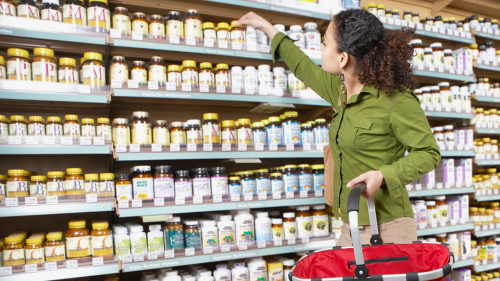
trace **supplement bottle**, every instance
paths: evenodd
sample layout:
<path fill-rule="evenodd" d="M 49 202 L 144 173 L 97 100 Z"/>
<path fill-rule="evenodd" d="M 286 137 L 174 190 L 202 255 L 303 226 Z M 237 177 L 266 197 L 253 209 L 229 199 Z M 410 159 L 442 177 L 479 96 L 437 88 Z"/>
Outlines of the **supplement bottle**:
<path fill-rule="evenodd" d="M 230 37 L 231 43 L 245 43 L 245 30 L 243 26 L 234 24 L 237 21 L 233 21 L 231 22 L 230 33 Z"/>
<path fill-rule="evenodd" d="M 37 3 L 35 0 L 21 0 L 17 6 L 17 17 L 29 18 L 34 19 L 40 19 L 39 11 Z"/>
<path fill-rule="evenodd" d="M 301 125 L 297 118 L 299 114 L 295 111 L 291 111 L 289 112 L 285 112 L 285 119 L 283 120 L 284 134 L 285 144 L 301 144 Z"/>
<path fill-rule="evenodd" d="M 62 22 L 62 14 L 60 10 L 61 10 L 59 4 L 59 0 L 43 0 L 42 3 L 42 8 L 40 12 L 42 21 L 43 20 L 45 20 L 58 22 Z"/>
<path fill-rule="evenodd" d="M 253 171 L 243 171 L 245 172 L 241 172 L 241 183 L 243 194 L 243 195 L 248 194 L 252 194 L 253 196 L 256 192 L 256 184 L 255 177 L 253 173 Z"/>
<path fill-rule="evenodd" d="M 126 145 L 126 146 L 130 145 L 130 129 L 128 124 L 128 120 L 125 118 L 116 118 L 114 119 L 113 120 L 113 130 L 112 128 L 113 141 L 114 145 Z"/>
<path fill-rule="evenodd" d="M 243 81 L 244 79 L 244 83 L 245 94 L 253 95 L 254 93 L 258 93 L 259 89 L 258 84 L 259 79 L 258 78 L 257 70 L 252 66 L 246 66 L 244 72 L 244 76 Z"/>
<path fill-rule="evenodd" d="M 283 220 L 281 219 L 272 219 L 272 239 L 273 241 L 277 240 L 281 240 L 284 238 L 283 225 Z"/>
<path fill-rule="evenodd" d="M 92 118 L 83 118 L 81 124 L 81 136 L 84 137 L 90 137 L 95 136 L 95 132 L 94 119 Z"/>
<path fill-rule="evenodd" d="M 132 113 L 132 118 L 131 125 L 132 123 L 131 142 L 132 144 L 151 145 L 152 141 L 151 126 L 151 122 L 149 119 L 149 112 L 137 111 Z"/>
<path fill-rule="evenodd" d="M 6 181 L 7 177 L 4 175 L 0 175 L 0 200 L 4 200 L 5 199 L 6 189 Z M 0 255 L 1 257 L 1 252 Z"/>
<path fill-rule="evenodd" d="M 202 128 L 203 128 L 204 143 L 220 143 L 220 124 L 218 118 L 218 114 L 214 113 L 205 113 L 203 116 L 204 120 Z"/>
<path fill-rule="evenodd" d="M 72 58 L 61 58 L 59 61 L 58 80 L 59 78 L 58 82 L 63 83 L 71 84 L 75 84 L 79 83 L 79 74 L 77 70 L 76 69 L 76 60 Z"/>
<path fill-rule="evenodd" d="M 147 253 L 147 238 L 146 233 L 144 233 L 142 225 L 132 224 L 134 225 L 130 225 L 129 229 L 130 235 L 130 241 L 131 251 L 132 255 L 141 254 L 146 255 Z"/>
<path fill-rule="evenodd" d="M 80 135 L 80 126 L 77 115 L 73 115 L 69 114 L 70 115 L 65 115 L 65 121 L 63 125 L 64 136 L 70 136 L 74 138 L 78 138 Z"/>
<path fill-rule="evenodd" d="M 131 181 L 129 179 L 127 174 L 117 174 L 116 177 L 116 199 L 119 200 L 124 200 L 128 201 L 133 199 L 133 189 Z"/>
<path fill-rule="evenodd" d="M 148 71 L 147 71 L 145 66 L 145 62 L 143 61 L 135 60 L 137 61 L 133 61 L 133 65 L 131 71 L 131 80 L 133 80 L 138 81 L 138 85 L 143 86 L 147 86 L 148 84 Z"/>
<path fill-rule="evenodd" d="M 273 74 L 269 65 L 259 65 L 258 70 L 258 76 L 259 86 L 258 90 L 260 95 L 264 95 L 264 93 L 270 92 L 272 91 L 274 86 L 273 83 Z"/>
<path fill-rule="evenodd" d="M 85 193 L 84 183 L 84 179 L 82 175 L 82 169 L 78 168 L 67 168 L 66 171 L 65 184 L 65 193 L 68 198 L 83 198 Z"/>
<path fill-rule="evenodd" d="M 131 22 L 130 17 L 128 13 L 128 9 L 124 7 L 115 7 L 114 12 L 112 18 L 112 23 L 113 29 L 117 29 L 121 31 L 121 33 L 127 35 L 131 35 Z"/>
<path fill-rule="evenodd" d="M 191 198 L 193 195 L 193 188 L 191 179 L 189 176 L 189 171 L 185 170 L 178 170 L 177 172 L 176 170 L 175 184 L 174 182 L 175 190 L 175 196 L 180 198 L 182 197 L 187 198 Z"/>
<path fill-rule="evenodd" d="M 12 48 L 8 48 L 7 51 L 8 58 L 7 63 L 7 79 L 10 80 L 31 81 L 32 77 L 31 66 L 31 59 L 29 55 L 28 51 L 22 49 Z"/>
<path fill-rule="evenodd" d="M 193 172 L 192 178 L 193 186 L 193 195 L 196 196 L 203 196 L 204 199 L 207 199 L 211 197 L 211 181 L 210 176 L 208 173 L 208 169 L 206 168 L 196 168 Z"/>
<path fill-rule="evenodd" d="M 108 124 L 110 123 L 109 118 L 98 118 L 97 121 L 96 132 L 96 136 L 99 137 L 104 137 L 104 140 L 107 141 L 112 141 L 112 130 L 110 125 Z"/>
<path fill-rule="evenodd" d="M 32 75 L 33 77 L 33 81 L 50 82 L 57 82 L 57 65 L 53 50 L 46 48 L 35 48 L 33 52 L 34 54 L 32 66 L 33 66 L 33 71 Z"/>
<path fill-rule="evenodd" d="M 182 66 L 182 84 L 190 84 L 192 88 L 197 88 L 199 84 L 198 83 L 198 73 L 196 67 L 196 61 L 190 60 L 184 60 Z"/>
<path fill-rule="evenodd" d="M 174 83 L 176 87 L 182 87 L 182 80 L 181 67 L 178 65 L 169 65 L 168 68 L 167 81 L 170 83 Z"/>
<path fill-rule="evenodd" d="M 325 205 L 313 205 L 312 210 L 313 208 L 313 214 L 312 212 L 313 219 L 313 223 L 314 227 L 313 229 L 314 237 L 321 237 L 328 236 L 329 234 L 328 215 L 326 211 L 325 210 Z"/>
<path fill-rule="evenodd" d="M 82 25 L 86 26 L 87 24 L 87 11 L 84 4 L 84 1 L 80 0 L 69 0 L 64 2 L 62 9 L 63 15 L 63 22 L 68 23 L 74 25 Z"/>
<path fill-rule="evenodd" d="M 231 270 L 232 278 L 233 281 L 249 281 L 249 272 L 247 267 L 245 267 L 245 263 L 243 262 L 238 262 L 234 263 L 234 268 Z"/>
<path fill-rule="evenodd" d="M 212 64 L 208 62 L 202 62 L 200 64 L 199 81 L 199 85 L 207 85 L 209 89 L 215 88 L 214 75 L 212 71 Z"/>
<path fill-rule="evenodd" d="M 215 221 L 203 221 L 202 232 L 202 240 L 203 246 L 212 246 L 213 249 L 218 249 L 219 247 L 219 243 L 218 230 Z"/>
<path fill-rule="evenodd" d="M 287 90 L 287 76 L 285 73 L 285 69 L 282 67 L 274 67 L 273 70 L 273 84 L 275 89 L 281 89 L 285 91 Z"/>
<path fill-rule="evenodd" d="M 92 27 L 96 27 L 96 32 L 100 32 L 103 29 L 109 30 L 111 27 L 111 18 L 107 0 L 90 0 L 89 5 L 87 9 L 88 19 L 88 25 Z"/>
<path fill-rule="evenodd" d="M 194 144 L 201 144 L 202 142 L 202 133 L 200 125 L 200 120 L 193 119 L 187 121 L 188 125 L 187 130 L 186 128 L 187 143 Z"/>
<path fill-rule="evenodd" d="M 150 63 L 148 73 L 148 81 L 150 82 L 154 82 L 158 83 L 158 86 L 161 87 L 165 86 L 166 81 L 165 80 L 166 73 L 165 72 L 165 67 L 162 56 L 153 56 L 150 61 Z"/>
<path fill-rule="evenodd" d="M 146 14 L 145 14 L 141 12 L 136 12 L 133 14 L 132 25 L 132 32 L 138 32 L 142 33 L 143 37 L 148 38 L 149 36 L 149 24 L 147 20 L 146 19 Z"/>
<path fill-rule="evenodd" d="M 230 176 L 229 179 L 228 186 L 229 184 L 229 191 L 231 195 L 234 194 L 239 194 L 241 198 L 242 193 L 242 189 L 241 185 L 240 178 L 239 176 Z"/>
<path fill-rule="evenodd" d="M 314 137 L 316 146 L 321 146 L 328 145 L 329 141 L 329 135 L 328 137 L 329 129 L 325 119 L 320 118 L 315 120 L 315 124 L 313 126 Z"/>
<path fill-rule="evenodd" d="M 307 123 L 302 123 L 301 126 L 301 130 L 302 146 L 304 146 L 306 144 L 312 145 L 314 142 L 314 136 L 313 129 L 310 122 Z"/>
<path fill-rule="evenodd" d="M 91 52 L 87 52 L 83 54 L 85 60 L 82 65 L 83 84 L 93 86 L 91 87 L 98 86 L 104 86 L 106 83 L 105 72 L 105 68 L 102 61 L 102 55 L 98 53 Z M 95 1 L 94 3 L 100 3 Z"/>
<path fill-rule="evenodd" d="M 235 144 L 236 142 L 236 137 L 237 133 L 236 132 L 235 121 L 231 120 L 224 120 L 222 123 L 222 143 L 226 143 Z"/>
<path fill-rule="evenodd" d="M 240 89 L 244 87 L 244 78 L 243 71 L 242 67 L 238 66 L 232 66 L 231 69 L 230 73 L 231 79 L 230 84 L 232 88 L 232 92 L 235 93 L 242 90 Z"/>
<path fill-rule="evenodd" d="M 267 126 L 267 130 L 268 144 L 274 143 L 278 145 L 282 145 L 283 143 L 283 127 L 279 117 L 269 117 L 269 122 Z"/>
<path fill-rule="evenodd" d="M 305 191 L 312 192 L 313 190 L 313 177 L 310 168 L 308 164 L 300 164 L 297 171 L 298 173 L 299 183 L 299 187 L 300 191 Z"/>
<path fill-rule="evenodd" d="M 45 123 L 45 122 L 42 116 L 29 116 L 28 133 L 29 136 L 41 136 L 45 135 L 46 128 Z"/>
<path fill-rule="evenodd" d="M 132 180 L 133 186 L 134 199 L 151 200 L 155 198 L 154 191 L 154 180 L 151 174 L 151 166 L 136 166 Z"/>
<path fill-rule="evenodd" d="M 223 197 L 228 196 L 229 192 L 228 187 L 228 178 L 226 172 L 225 167 L 216 167 L 211 169 L 211 179 L 212 194 L 215 195 L 222 195 Z"/>
<path fill-rule="evenodd" d="M 226 215 L 224 216 L 220 216 L 220 220 L 217 224 L 218 229 L 219 233 L 218 234 L 220 241 L 220 246 L 228 245 L 232 248 L 236 246 L 235 222 L 231 220 L 233 219 L 231 215 Z"/>
<path fill-rule="evenodd" d="M 425 204 L 427 207 L 427 221 L 431 226 L 432 227 L 436 227 L 438 222 L 439 222 L 439 215 L 438 211 L 436 207 L 436 202 L 434 201 L 426 201 Z"/>
<path fill-rule="evenodd" d="M 0 10 L 0 16 L 6 17 L 7 16 L 11 16 L 15 17 L 17 13 L 16 14 L 16 9 L 15 2 L 10 0 L 3 0 L 2 3 L 2 10 Z M 0 259 L 1 261 L 1 256 Z"/>
<path fill-rule="evenodd" d="M 69 230 L 65 233 L 66 241 L 67 259 L 75 258 L 90 257 L 91 255 L 89 230 L 85 228 L 86 224 L 84 220 L 69 221 Z"/>
<path fill-rule="evenodd" d="M 186 133 L 183 127 L 183 123 L 182 122 L 174 121 L 176 122 L 172 122 L 171 125 L 172 128 L 170 132 L 171 134 L 171 143 L 174 144 L 186 144 Z"/>
<path fill-rule="evenodd" d="M 169 201 L 173 201 L 175 197 L 174 186 L 174 180 L 173 173 L 170 166 L 166 165 L 161 166 L 155 166 L 154 185 L 154 190 L 155 198 L 165 198 Z"/>
<path fill-rule="evenodd" d="M 284 239 L 286 240 L 291 239 L 289 238 L 296 239 L 297 237 L 297 232 L 298 224 L 295 218 L 295 213 L 291 212 L 287 212 L 289 213 L 283 213 L 283 218 L 284 218 L 283 222 L 284 234 Z"/>
<path fill-rule="evenodd" d="M 167 18 L 165 19 L 166 23 L 166 34 L 169 40 L 172 40 L 170 36 L 176 36 L 180 38 L 184 38 L 184 25 L 179 12 L 175 11 L 171 11 L 170 13 L 169 11 Z"/>
<path fill-rule="evenodd" d="M 113 230 L 115 254 L 120 260 L 124 257 L 123 256 L 131 253 L 130 246 L 130 237 L 128 234 L 128 230 L 127 228 L 120 225 L 113 225 Z"/>
<path fill-rule="evenodd" d="M 99 195 L 99 178 L 98 174 L 85 174 L 84 177 L 85 181 L 84 186 L 85 184 L 85 194 L 97 194 L 98 197 Z"/>
<path fill-rule="evenodd" d="M 91 242 L 92 249 L 90 254 L 94 257 L 103 257 L 106 259 L 112 258 L 113 254 L 113 239 L 111 230 L 108 229 L 109 225 L 107 221 L 98 221 L 92 223 Z"/>
<path fill-rule="evenodd" d="M 272 224 L 271 220 L 269 217 L 269 213 L 267 212 L 259 212 L 261 213 L 257 213 L 257 217 L 255 220 L 255 231 L 256 241 L 262 241 L 271 242 L 272 240 L 272 229 L 271 231 Z"/>
<path fill-rule="evenodd" d="M 295 261 L 291 259 L 288 259 L 283 261 L 283 267 L 284 281 L 291 281 L 289 278 L 289 274 L 292 270 L 295 263 Z"/>
<path fill-rule="evenodd" d="M 250 119 L 244 118 L 240 119 L 238 119 L 237 122 L 238 125 L 236 129 L 237 129 L 237 133 L 238 143 L 241 144 L 245 144 L 248 146 L 252 145 L 253 141 L 252 136 L 252 130 L 250 126 L 251 122 L 250 123 Z"/>
<path fill-rule="evenodd" d="M 220 22 L 217 26 L 217 41 L 220 49 L 221 42 L 229 42 L 230 38 L 229 28 L 229 24 L 224 22 Z"/>
<path fill-rule="evenodd" d="M 256 184 L 257 194 L 263 193 L 270 194 L 271 194 L 271 184 L 268 172 L 268 169 L 257 169 L 259 170 L 255 170 Z"/>
<path fill-rule="evenodd" d="M 14 236 L 10 237 L 5 237 L 5 245 L 3 248 L 3 266 L 10 266 L 21 265 L 25 264 L 25 256 L 24 245 L 22 236 Z"/>
<path fill-rule="evenodd" d="M 98 176 L 100 176 L 99 191 L 99 196 L 102 197 L 107 197 L 114 198 L 115 196 L 115 187 L 114 174 L 112 173 L 102 173 Z"/>
<path fill-rule="evenodd" d="M 30 196 L 33 197 L 37 197 L 38 200 L 45 200 L 45 199 L 47 195 L 47 191 L 46 176 L 40 175 L 34 175 L 36 176 L 31 176 L 30 191 Z"/>
<path fill-rule="evenodd" d="M 267 265 L 265 260 L 260 257 L 252 257 L 249 263 L 248 261 L 249 275 L 249 281 L 252 281 L 267 280 Z"/>
<path fill-rule="evenodd" d="M 434 43 L 429 46 L 433 49 L 432 50 L 434 61 L 434 66 L 439 69 L 442 68 L 444 69 L 444 52 L 442 46 L 442 44 L 438 42 L 439 43 Z"/>
<path fill-rule="evenodd" d="M 410 45 L 413 49 L 413 67 L 417 68 L 419 67 L 423 67 L 425 66 L 425 62 L 424 58 L 425 54 L 424 49 L 422 46 L 422 40 L 420 39 L 415 39 L 410 41 Z"/>
<path fill-rule="evenodd" d="M 278 192 L 282 194 L 284 191 L 284 182 L 282 178 L 282 174 L 280 173 L 271 173 L 270 175 L 271 187 L 271 191 L 274 195 L 275 192 Z"/>
<path fill-rule="evenodd" d="M 45 243 L 45 258 L 47 262 L 58 261 L 65 260 L 66 256 L 65 244 L 64 243 L 62 239 L 62 232 L 49 232 L 46 237 L 47 241 Z"/>
<path fill-rule="evenodd" d="M 9 134 L 9 121 L 6 117 L 5 115 L 0 115 L 0 139 L 7 139 L 7 137 Z"/>
<path fill-rule="evenodd" d="M 252 133 L 253 141 L 254 146 L 258 144 L 266 145 L 267 141 L 266 137 L 266 129 L 263 123 L 261 122 L 255 122 L 252 124 L 252 128 L 253 134 Z"/>
<path fill-rule="evenodd" d="M 231 279 L 231 270 L 227 269 L 227 265 L 225 264 L 218 264 L 216 265 L 216 269 L 213 273 L 215 281 L 230 281 Z"/>
<path fill-rule="evenodd" d="M 222 64 L 217 64 L 216 68 L 216 72 L 215 79 L 216 83 L 215 83 L 217 87 L 223 87 L 227 90 L 231 89 L 230 88 L 230 76 L 229 67 L 227 64 L 221 63 Z"/>
<path fill-rule="evenodd" d="M 436 200 L 436 203 L 439 214 L 439 219 L 440 223 L 447 223 L 449 219 L 448 210 L 448 206 L 445 200 L 446 200 L 446 197 L 444 196 L 437 196 L 433 198 Z"/>
<path fill-rule="evenodd" d="M 149 231 L 147 235 L 148 241 L 148 252 L 151 253 L 157 253 L 158 256 L 163 256 L 164 254 L 164 237 L 161 225 L 159 224 L 155 224 L 153 225 L 149 225 Z"/>
<path fill-rule="evenodd" d="M 157 120 L 155 124 L 154 123 L 153 134 L 153 143 L 157 144 L 161 144 L 162 146 L 166 146 L 170 144 L 170 135 L 167 122 L 166 120 Z"/>
<path fill-rule="evenodd" d="M 186 221 L 185 224 L 186 224 L 185 233 L 185 248 L 193 248 L 198 249 L 202 247 L 201 237 L 201 233 L 199 228 L 198 225 L 198 221 Z"/>
<path fill-rule="evenodd" d="M 317 23 L 313 22 L 309 22 L 304 24 L 305 49 L 310 50 L 317 51 L 321 51 L 320 44 L 321 46 L 321 35 L 317 28 Z"/>
<path fill-rule="evenodd" d="M 292 191 L 294 192 L 299 191 L 299 177 L 296 169 L 296 165 L 286 165 L 285 164 L 283 173 L 284 185 L 286 191 Z"/>
<path fill-rule="evenodd" d="M 185 14 L 184 21 L 184 36 L 187 38 L 195 38 L 195 39 L 197 43 L 202 42 L 203 38 L 202 27 L 202 20 L 200 15 L 198 11 L 193 9 L 188 9 Z"/>
<path fill-rule="evenodd" d="M 50 196 L 65 196 L 65 183 L 64 179 L 65 173 L 61 171 L 51 171 L 47 173 L 47 195 Z"/>
<path fill-rule="evenodd" d="M 165 28 L 165 26 L 162 15 L 154 14 L 150 16 L 149 29 L 149 37 L 155 39 L 165 39 L 166 35 Z"/>
<path fill-rule="evenodd" d="M 203 32 L 203 36 L 204 40 L 205 40 L 209 39 L 214 41 L 215 42 L 217 38 L 217 35 L 214 27 L 214 23 L 210 22 L 204 22 L 202 26 Z"/>
<path fill-rule="evenodd" d="M 296 208 L 298 212 L 297 211 L 296 217 L 298 228 L 298 238 L 311 237 L 313 236 L 313 219 L 310 214 L 309 211 L 310 207 L 308 206 L 300 206 Z"/>
<path fill-rule="evenodd" d="M 238 246 L 242 244 L 247 244 L 248 246 L 255 245 L 255 237 L 254 218 L 250 213 L 250 209 L 239 209 L 234 219 L 236 227 L 236 241 Z"/>
<path fill-rule="evenodd" d="M 128 67 L 124 56 L 113 56 L 111 62 L 109 70 L 110 74 L 111 84 L 113 80 L 118 81 L 122 84 L 127 83 L 129 79 L 129 76 Z"/>
<path fill-rule="evenodd" d="M 293 40 L 297 40 L 293 43 L 300 49 L 305 49 L 306 47 L 305 42 L 306 44 L 306 41 L 304 37 L 304 33 L 302 31 L 302 27 L 299 25 L 294 25 L 290 26 L 290 33 L 287 35 Z"/>

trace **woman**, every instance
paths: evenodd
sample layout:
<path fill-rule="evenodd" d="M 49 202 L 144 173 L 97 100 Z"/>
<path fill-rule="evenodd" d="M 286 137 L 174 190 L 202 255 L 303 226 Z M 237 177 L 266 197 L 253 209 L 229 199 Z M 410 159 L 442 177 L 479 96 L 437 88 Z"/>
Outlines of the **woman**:
<path fill-rule="evenodd" d="M 367 185 L 360 202 L 359 220 L 361 244 L 369 244 L 370 232 L 366 198 L 374 197 L 380 234 L 384 243 L 400 243 L 416 241 L 416 227 L 406 185 L 436 168 L 440 160 L 440 152 L 427 120 L 412 89 L 416 86 L 410 66 L 413 49 L 407 44 L 415 31 L 408 29 L 396 31 L 386 38 L 383 24 L 373 15 L 363 10 L 346 10 L 335 15 L 329 25 L 322 46 L 322 67 L 317 66 L 284 34 L 279 32 L 267 21 L 253 12 L 248 13 L 240 19 L 238 25 L 249 25 L 266 33 L 272 40 L 271 46 L 274 62 L 281 57 L 296 77 L 334 106 L 335 110 L 329 132 L 330 144 L 335 164 L 334 175 L 334 202 L 333 209 L 337 218 L 339 206 L 344 224 L 339 242 L 340 247 L 352 245 L 346 205 L 350 187 L 364 181 Z M 410 153 L 404 158 L 405 150 Z"/>

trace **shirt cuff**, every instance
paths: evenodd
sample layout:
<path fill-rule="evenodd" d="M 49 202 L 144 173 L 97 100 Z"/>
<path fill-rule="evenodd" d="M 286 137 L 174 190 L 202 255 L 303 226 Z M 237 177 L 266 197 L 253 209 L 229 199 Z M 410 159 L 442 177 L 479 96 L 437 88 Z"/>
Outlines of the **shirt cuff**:
<path fill-rule="evenodd" d="M 272 38 L 271 45 L 271 51 L 273 59 L 274 64 L 275 63 L 281 58 L 278 53 L 277 50 L 279 45 L 284 38 L 286 38 L 290 39 L 287 35 L 281 32 L 279 32 Z"/>
<path fill-rule="evenodd" d="M 393 167 L 389 165 L 385 165 L 381 167 L 380 167 L 379 171 L 383 174 L 389 193 L 392 199 L 397 199 L 402 193 L 403 188 L 405 188 L 402 184 Z"/>

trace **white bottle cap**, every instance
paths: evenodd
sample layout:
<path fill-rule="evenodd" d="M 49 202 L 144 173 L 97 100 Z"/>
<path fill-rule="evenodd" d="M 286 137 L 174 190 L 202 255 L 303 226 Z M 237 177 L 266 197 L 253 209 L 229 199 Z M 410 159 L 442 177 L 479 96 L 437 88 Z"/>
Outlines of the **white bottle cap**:
<path fill-rule="evenodd" d="M 259 212 L 261 213 L 257 213 L 257 217 L 268 217 L 268 212 Z"/>
<path fill-rule="evenodd" d="M 314 210 L 320 210 L 325 209 L 325 205 L 321 204 L 319 205 L 313 205 L 312 208 Z"/>
<path fill-rule="evenodd" d="M 299 25 L 294 25 L 290 26 L 290 31 L 302 31 L 302 27 Z"/>
<path fill-rule="evenodd" d="M 427 238 L 427 242 L 436 242 L 436 238 Z"/>
<path fill-rule="evenodd" d="M 424 203 L 428 206 L 435 206 L 436 204 L 436 202 L 434 201 L 426 201 L 426 203 Z"/>
<path fill-rule="evenodd" d="M 185 224 L 188 225 L 198 225 L 198 221 L 186 221 Z"/>
<path fill-rule="evenodd" d="M 246 66 L 245 69 L 245 71 L 256 71 L 256 68 L 252 66 Z"/>
<path fill-rule="evenodd" d="M 139 225 L 135 225 L 131 226 L 129 230 L 130 230 L 131 233 L 143 232 L 143 226 Z"/>
<path fill-rule="evenodd" d="M 243 262 L 241 263 L 235 263 L 234 266 L 237 267 L 244 267 L 245 265 L 245 263 Z"/>
<path fill-rule="evenodd" d="M 230 68 L 232 69 L 230 70 L 235 71 L 242 71 L 242 67 L 238 66 L 234 66 Z"/>
<path fill-rule="evenodd" d="M 228 265 L 227 267 L 227 264 L 216 264 L 216 268 L 219 269 L 227 269 Z"/>
<path fill-rule="evenodd" d="M 315 29 L 317 28 L 317 24 L 314 22 L 308 22 L 304 24 L 304 27 L 305 29 L 310 28 L 315 28 Z"/>
<path fill-rule="evenodd" d="M 232 215 L 223 215 L 225 216 L 220 216 L 220 221 L 231 221 L 232 219 Z"/>
<path fill-rule="evenodd" d="M 259 65 L 258 68 L 259 71 L 270 71 L 271 69 L 270 65 Z"/>
<path fill-rule="evenodd" d="M 211 276 L 212 272 L 211 274 L 211 271 L 203 271 L 199 273 L 201 277 L 202 276 Z"/>
<path fill-rule="evenodd" d="M 285 218 L 295 218 L 295 213 L 291 212 L 287 212 L 289 213 L 284 213 L 283 216 Z"/>
<path fill-rule="evenodd" d="M 273 26 L 280 32 L 284 32 L 285 30 L 285 26 L 281 24 L 277 24 Z"/>
<path fill-rule="evenodd" d="M 295 262 L 293 261 L 295 260 L 289 259 L 288 260 L 284 260 L 283 263 L 283 265 L 288 266 L 293 266 Z"/>
<path fill-rule="evenodd" d="M 204 221 L 203 224 L 204 228 L 206 226 L 214 226 L 216 225 L 215 221 Z"/>
<path fill-rule="evenodd" d="M 160 231 L 161 229 L 161 225 L 157 224 L 153 225 L 149 225 L 149 230 L 152 231 Z"/>
<path fill-rule="evenodd" d="M 444 129 L 447 130 L 453 130 L 453 125 L 448 125 L 444 126 Z"/>
<path fill-rule="evenodd" d="M 200 120 L 192 119 L 187 121 L 188 125 L 199 125 L 201 124 Z"/>
<path fill-rule="evenodd" d="M 283 222 L 283 220 L 281 219 L 272 219 L 272 224 L 282 224 Z"/>
<path fill-rule="evenodd" d="M 298 206 L 296 209 L 296 210 L 301 211 L 305 211 L 310 210 L 310 207 L 308 206 Z"/>
<path fill-rule="evenodd" d="M 448 240 L 455 239 L 457 239 L 457 234 L 449 234 L 448 236 Z"/>
<path fill-rule="evenodd" d="M 178 271 L 168 271 L 170 272 L 166 272 L 166 276 L 176 276 L 178 273 Z"/>
<path fill-rule="evenodd" d="M 273 72 L 278 73 L 284 73 L 285 71 L 286 70 L 282 67 L 274 67 L 273 70 Z"/>

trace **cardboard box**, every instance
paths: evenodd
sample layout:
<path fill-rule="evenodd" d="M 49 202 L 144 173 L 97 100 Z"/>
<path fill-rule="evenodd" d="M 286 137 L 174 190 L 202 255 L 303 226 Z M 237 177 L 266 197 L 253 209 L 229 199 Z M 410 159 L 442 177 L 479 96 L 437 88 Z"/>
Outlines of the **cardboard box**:
<path fill-rule="evenodd" d="M 455 182 L 455 178 L 454 159 L 441 159 L 440 163 L 436 169 L 436 175 L 437 173 L 436 181 L 438 182 L 442 182 L 444 187 L 447 188 L 454 186 Z M 442 174 L 442 178 L 441 180 L 441 176 Z"/>
<path fill-rule="evenodd" d="M 469 195 L 457 195 L 453 196 L 447 196 L 447 201 L 449 200 L 453 202 L 457 202 L 458 206 L 458 219 L 461 220 L 468 222 L 469 218 Z M 451 211 L 450 214 L 452 214 Z"/>
<path fill-rule="evenodd" d="M 473 65 L 472 52 L 470 49 L 466 48 L 460 48 L 458 49 L 453 51 L 453 56 L 455 60 L 455 68 L 458 69 L 462 69 L 466 75 L 473 72 Z"/>
<path fill-rule="evenodd" d="M 458 233 L 457 237 L 459 241 L 461 253 L 461 260 L 472 258 L 471 247 L 471 233 L 469 232 L 461 232 L 463 233 Z"/>
<path fill-rule="evenodd" d="M 455 159 L 455 166 L 459 166 L 462 167 L 462 179 L 463 187 L 473 187 L 473 183 L 472 178 L 473 178 L 472 165 L 472 158 L 463 158 L 461 159 Z"/>

